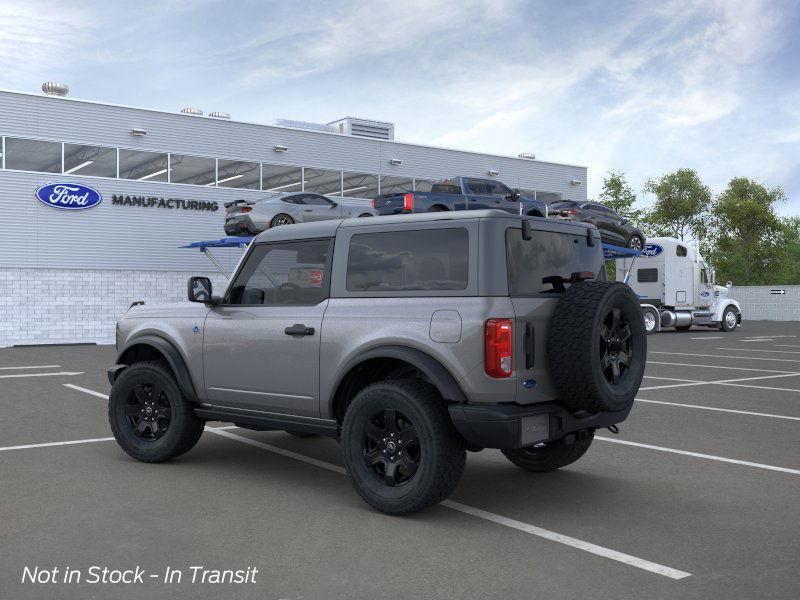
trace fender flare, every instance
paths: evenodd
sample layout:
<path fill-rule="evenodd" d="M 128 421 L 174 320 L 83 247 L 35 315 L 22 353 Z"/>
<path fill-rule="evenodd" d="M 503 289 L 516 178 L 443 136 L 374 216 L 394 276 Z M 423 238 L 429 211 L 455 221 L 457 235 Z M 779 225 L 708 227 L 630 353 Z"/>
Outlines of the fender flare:
<path fill-rule="evenodd" d="M 199 399 L 184 359 L 173 343 L 160 336 L 149 334 L 131 338 L 119 352 L 116 361 L 118 365 L 124 365 L 124 368 L 116 368 L 109 372 L 109 378 L 111 385 L 127 365 L 124 357 L 133 347 L 142 345 L 151 347 L 164 356 L 170 366 L 182 393 L 189 401 L 197 403 Z"/>
<path fill-rule="evenodd" d="M 333 414 L 333 404 L 339 389 L 346 375 L 354 368 L 365 361 L 376 358 L 392 358 L 402 360 L 412 365 L 424 373 L 431 382 L 439 391 L 445 400 L 458 403 L 466 403 L 467 399 L 463 391 L 451 373 L 437 359 L 422 351 L 410 347 L 397 345 L 388 345 L 375 347 L 359 354 L 345 365 L 338 373 L 327 403 L 329 414 Z"/>

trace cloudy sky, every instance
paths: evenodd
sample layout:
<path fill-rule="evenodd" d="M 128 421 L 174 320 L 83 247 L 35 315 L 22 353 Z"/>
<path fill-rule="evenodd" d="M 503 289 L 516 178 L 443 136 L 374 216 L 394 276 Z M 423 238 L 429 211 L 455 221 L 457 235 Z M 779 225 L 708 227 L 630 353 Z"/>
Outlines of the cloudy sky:
<path fill-rule="evenodd" d="M 716 193 L 731 177 L 743 175 L 786 190 L 789 201 L 780 208 L 784 214 L 800 214 L 800 35 L 800 2 L 745 0 L 633 2 L 542 2 L 510 0 L 234 1 L 162 0 L 155 2 L 0 0 L 0 88 L 36 92 L 43 80 L 69 82 L 73 97 L 170 110 L 191 106 L 230 112 L 235 119 L 265 122 L 275 117 L 324 122 L 351 115 L 395 122 L 398 140 L 511 155 L 528 150 L 539 158 L 589 166 L 589 196 L 597 194 L 607 170 L 624 170 L 638 193 L 646 179 L 682 167 L 695 168 Z"/>

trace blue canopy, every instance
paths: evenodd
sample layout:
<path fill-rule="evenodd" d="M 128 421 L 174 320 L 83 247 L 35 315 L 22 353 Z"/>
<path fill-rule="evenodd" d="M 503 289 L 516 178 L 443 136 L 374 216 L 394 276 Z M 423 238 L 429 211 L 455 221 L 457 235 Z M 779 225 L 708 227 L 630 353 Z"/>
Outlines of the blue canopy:
<path fill-rule="evenodd" d="M 642 251 L 624 247 L 615 246 L 610 244 L 602 243 L 603 254 L 606 260 L 612 260 L 630 258 L 642 255 Z"/>
<path fill-rule="evenodd" d="M 205 248 L 242 248 L 249 244 L 252 241 L 253 237 L 227 237 L 216 240 L 210 240 L 194 242 L 180 247 L 183 248 L 200 248 L 201 252 L 205 252 Z"/>

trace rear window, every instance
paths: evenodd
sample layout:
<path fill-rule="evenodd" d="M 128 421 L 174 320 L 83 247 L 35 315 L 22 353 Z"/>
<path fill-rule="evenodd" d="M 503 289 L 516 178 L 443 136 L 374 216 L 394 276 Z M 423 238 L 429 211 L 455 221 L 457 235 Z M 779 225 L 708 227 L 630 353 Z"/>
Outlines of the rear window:
<path fill-rule="evenodd" d="M 644 269 L 638 269 L 637 274 L 637 282 L 642 283 L 650 283 L 658 281 L 658 268 L 646 268 Z"/>
<path fill-rule="evenodd" d="M 597 275 L 603 268 L 602 255 L 599 250 L 599 245 L 591 247 L 586 244 L 586 235 L 579 235 L 533 230 L 533 240 L 522 240 L 522 229 L 510 228 L 506 230 L 506 245 L 509 292 L 511 296 L 527 296 L 541 294 L 552 294 L 560 291 L 559 280 L 547 280 L 552 277 L 561 278 L 562 283 L 570 278 L 572 273 L 590 271 Z"/>
<path fill-rule="evenodd" d="M 346 283 L 348 291 L 407 291 L 430 290 L 465 290 L 468 282 L 468 231 L 463 228 L 355 234 L 351 239 L 348 259 Z"/>

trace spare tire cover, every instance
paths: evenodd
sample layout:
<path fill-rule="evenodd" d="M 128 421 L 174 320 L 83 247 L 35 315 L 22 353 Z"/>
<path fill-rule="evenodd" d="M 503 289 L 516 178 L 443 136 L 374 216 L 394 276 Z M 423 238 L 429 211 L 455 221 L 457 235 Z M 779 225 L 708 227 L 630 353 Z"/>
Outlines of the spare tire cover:
<path fill-rule="evenodd" d="M 641 384 L 645 366 L 647 347 L 647 337 L 638 298 L 628 286 L 619 282 L 584 281 L 570 286 L 559 300 L 551 320 L 547 342 L 549 367 L 552 379 L 565 405 L 574 410 L 587 410 L 593 412 L 613 412 L 626 409 L 634 399 Z"/>

